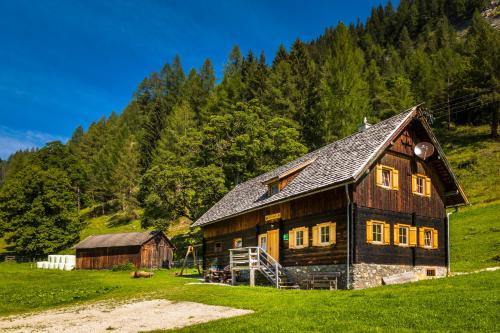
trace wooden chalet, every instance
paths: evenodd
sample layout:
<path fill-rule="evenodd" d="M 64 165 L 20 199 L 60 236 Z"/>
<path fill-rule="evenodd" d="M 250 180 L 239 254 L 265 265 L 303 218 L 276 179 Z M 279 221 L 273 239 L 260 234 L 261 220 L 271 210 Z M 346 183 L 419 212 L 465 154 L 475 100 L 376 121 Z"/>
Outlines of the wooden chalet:
<path fill-rule="evenodd" d="M 254 271 L 260 272 L 279 288 L 287 278 L 301 285 L 314 272 L 334 272 L 340 276 L 339 286 L 343 288 L 364 288 L 382 284 L 383 278 L 412 274 L 420 278 L 446 275 L 449 256 L 448 225 L 446 207 L 469 204 L 419 105 L 374 125 L 363 124 L 357 133 L 323 147 L 274 170 L 238 185 L 192 225 L 203 229 L 204 268 L 229 265 L 232 271 L 250 270 L 250 280 L 254 279 Z M 426 143 L 434 148 L 432 154 L 423 158 L 414 153 L 417 143 Z"/>
<path fill-rule="evenodd" d="M 173 255 L 175 247 L 163 232 L 159 231 L 148 231 L 144 232 L 136 232 L 98 235 L 89 236 L 75 246 L 76 252 L 76 269 L 109 269 L 117 265 L 127 264 L 129 261 L 137 268 L 170 268 L 173 263 Z"/>

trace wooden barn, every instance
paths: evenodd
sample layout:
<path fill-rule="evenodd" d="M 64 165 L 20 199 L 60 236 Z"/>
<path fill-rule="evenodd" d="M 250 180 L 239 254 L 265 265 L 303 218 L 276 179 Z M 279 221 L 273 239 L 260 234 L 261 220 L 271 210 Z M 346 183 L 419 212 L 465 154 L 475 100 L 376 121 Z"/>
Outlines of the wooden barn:
<path fill-rule="evenodd" d="M 136 232 L 98 235 L 89 236 L 75 246 L 76 252 L 76 269 L 109 269 L 116 265 L 121 265 L 130 262 L 134 264 L 136 268 L 170 268 L 173 263 L 173 255 L 175 247 L 163 232 L 159 231 L 148 231 L 144 232 Z"/>
<path fill-rule="evenodd" d="M 357 133 L 323 147 L 274 170 L 239 184 L 192 225 L 203 229 L 204 268 L 230 266 L 233 274 L 239 270 L 249 270 L 251 283 L 254 273 L 260 273 L 277 287 L 292 282 L 304 288 L 316 275 L 337 276 L 340 288 L 364 288 L 399 280 L 446 275 L 449 259 L 448 217 L 445 208 L 469 203 L 450 166 L 420 107 L 417 106 L 374 125 L 363 123 Z"/>

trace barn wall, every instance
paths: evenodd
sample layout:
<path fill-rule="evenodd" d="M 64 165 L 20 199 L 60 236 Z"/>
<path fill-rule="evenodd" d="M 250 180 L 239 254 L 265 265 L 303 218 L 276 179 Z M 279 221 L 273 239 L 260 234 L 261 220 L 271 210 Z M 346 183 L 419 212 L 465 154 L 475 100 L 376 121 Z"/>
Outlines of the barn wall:
<path fill-rule="evenodd" d="M 132 246 L 128 247 L 99 248 L 89 249 L 76 249 L 76 269 L 107 269 L 111 268 L 115 265 L 120 265 L 129 262 L 133 263 L 136 267 L 140 267 L 140 246 Z"/>
<path fill-rule="evenodd" d="M 141 267 L 146 268 L 170 268 L 173 262 L 173 250 L 169 244 L 163 236 L 159 235 L 142 245 L 141 251 Z"/>
<path fill-rule="evenodd" d="M 173 262 L 173 249 L 164 236 L 158 235 L 141 246 L 113 247 L 106 248 L 76 249 L 76 269 L 109 269 L 116 265 L 121 265 L 130 262 L 137 268 L 170 268 Z"/>

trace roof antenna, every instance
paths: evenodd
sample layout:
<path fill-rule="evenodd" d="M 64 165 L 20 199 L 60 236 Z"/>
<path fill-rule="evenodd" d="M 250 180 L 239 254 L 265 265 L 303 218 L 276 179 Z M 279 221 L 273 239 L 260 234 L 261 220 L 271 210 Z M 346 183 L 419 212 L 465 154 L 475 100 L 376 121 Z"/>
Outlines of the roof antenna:
<path fill-rule="evenodd" d="M 367 118 L 368 117 L 364 117 L 363 122 L 362 124 L 358 126 L 358 131 L 361 132 L 362 132 L 372 126 L 368 123 Z"/>

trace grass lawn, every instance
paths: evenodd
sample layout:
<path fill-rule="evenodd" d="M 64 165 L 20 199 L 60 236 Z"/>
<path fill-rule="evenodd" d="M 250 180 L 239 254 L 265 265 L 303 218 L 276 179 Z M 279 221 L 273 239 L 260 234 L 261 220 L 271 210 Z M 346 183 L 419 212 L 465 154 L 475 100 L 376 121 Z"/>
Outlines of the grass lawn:
<path fill-rule="evenodd" d="M 452 261 L 451 268 L 453 272 L 462 271 L 470 271 L 482 268 L 494 266 L 500 266 L 500 203 L 474 206 L 462 209 L 457 213 L 450 216 L 450 231 L 451 259 Z"/>
<path fill-rule="evenodd" d="M 192 301 L 254 310 L 255 314 L 188 327 L 182 330 L 188 332 L 216 331 L 221 332 L 240 332 L 367 331 L 466 331 L 477 330 L 493 332 L 499 330 L 500 286 L 500 271 L 474 274 L 442 279 L 423 281 L 413 284 L 383 287 L 365 290 L 332 292 L 328 291 L 279 290 L 265 287 L 230 287 L 203 285 L 185 285 L 193 279 L 176 277 L 173 271 L 158 271 L 152 279 L 130 279 L 127 272 L 95 271 L 81 271 L 67 272 L 31 269 L 29 265 L 4 263 L 0 267 L 0 315 L 4 315 L 48 308 L 82 301 L 147 297 Z"/>

